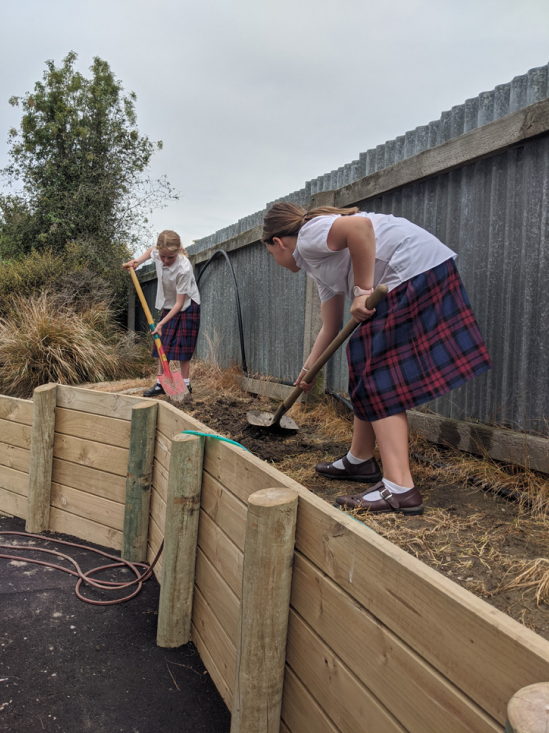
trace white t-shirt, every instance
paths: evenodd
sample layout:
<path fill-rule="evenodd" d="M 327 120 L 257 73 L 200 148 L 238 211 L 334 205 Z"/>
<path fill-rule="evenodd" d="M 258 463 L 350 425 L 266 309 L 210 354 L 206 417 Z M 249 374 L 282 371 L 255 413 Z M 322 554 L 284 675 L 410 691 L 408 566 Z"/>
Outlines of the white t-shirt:
<path fill-rule="evenodd" d="M 354 215 L 368 217 L 372 222 L 376 243 L 374 279 L 374 287 L 381 283 L 387 284 L 389 291 L 411 278 L 428 270 L 457 255 L 433 235 L 406 219 L 383 214 L 360 212 Z M 297 265 L 311 276 L 317 284 L 321 301 L 324 302 L 341 293 L 353 298 L 354 277 L 349 249 L 331 251 L 327 245 L 328 234 L 333 223 L 340 215 L 318 216 L 307 222 L 299 231 L 296 248 L 293 255 Z"/>
<path fill-rule="evenodd" d="M 174 308 L 176 301 L 176 296 L 182 294 L 186 295 L 181 311 L 187 310 L 192 300 L 200 305 L 200 297 L 193 272 L 192 265 L 187 257 L 180 254 L 171 266 L 165 266 L 160 259 L 158 250 L 154 247 L 150 255 L 156 266 L 157 278 L 157 292 L 155 306 L 158 310 Z"/>

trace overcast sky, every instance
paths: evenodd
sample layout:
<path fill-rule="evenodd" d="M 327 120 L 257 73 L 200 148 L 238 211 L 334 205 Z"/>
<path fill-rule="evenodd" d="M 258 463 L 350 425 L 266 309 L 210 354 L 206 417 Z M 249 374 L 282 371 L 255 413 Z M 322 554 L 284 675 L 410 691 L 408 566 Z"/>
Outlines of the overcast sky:
<path fill-rule="evenodd" d="M 151 166 L 154 177 L 165 173 L 181 198 L 153 216 L 155 230 L 176 229 L 187 244 L 262 208 L 270 201 L 302 187 L 305 182 L 357 158 L 359 153 L 440 117 L 441 112 L 549 61 L 549 0 L 269 0 L 92 0 L 5 0 L 2 4 L 0 42 L 0 168 L 7 163 L 7 130 L 19 123 L 21 111 L 8 105 L 9 97 L 31 91 L 43 73 L 48 58 L 59 64 L 70 49 L 79 54 L 78 68 L 86 73 L 95 55 L 107 61 L 127 91 L 136 92 L 139 131 L 165 144 Z"/>

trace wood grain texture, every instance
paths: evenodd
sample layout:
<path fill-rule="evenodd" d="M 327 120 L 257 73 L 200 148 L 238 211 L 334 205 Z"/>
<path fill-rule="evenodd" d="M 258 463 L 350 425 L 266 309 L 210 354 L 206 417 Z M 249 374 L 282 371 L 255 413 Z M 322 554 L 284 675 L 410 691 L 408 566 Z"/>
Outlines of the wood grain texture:
<path fill-rule="evenodd" d="M 146 400 L 145 398 L 109 393 L 88 389 L 63 385 L 58 385 L 58 407 L 84 412 L 131 421 L 131 411 L 133 406 Z"/>
<path fill-rule="evenodd" d="M 452 720 L 452 733 L 501 733 L 501 727 L 382 624 L 298 552 L 294 560 L 294 581 L 292 587 L 292 608 L 316 635 L 316 640 L 304 631 L 299 633 L 310 641 L 295 646 L 297 652 L 304 651 L 306 656 L 299 664 L 309 664 L 309 650 L 312 657 L 316 650 L 326 644 L 324 652 L 325 663 L 312 669 L 308 674 L 322 674 L 341 659 L 346 667 L 399 722 L 410 733 L 438 733 Z M 297 660 L 290 651 L 293 643 L 289 633 L 288 662 L 312 691 L 312 685 L 300 674 Z M 352 694 L 348 696 L 349 707 L 366 704 L 366 698 Z M 341 680 L 342 674 L 339 669 L 333 676 L 334 680 Z M 299 632 L 300 624 L 291 625 L 293 629 Z M 330 707 L 323 705 L 335 721 Z"/>
<path fill-rule="evenodd" d="M 81 539 L 108 547 L 116 550 L 120 550 L 122 545 L 122 532 L 97 523 L 86 518 L 75 515 L 55 507 L 51 507 L 50 512 L 50 531 L 72 535 Z"/>
<path fill-rule="evenodd" d="M 229 710 L 231 708 L 234 685 L 234 674 L 236 658 L 236 651 L 234 646 L 199 589 L 195 589 L 193 609 L 193 623 L 219 674 L 223 681 L 223 685 L 229 693 Z"/>
<path fill-rule="evenodd" d="M 80 465 L 125 477 L 127 472 L 128 449 L 117 447 L 81 438 L 56 433 L 54 439 L 54 457 Z"/>
<path fill-rule="evenodd" d="M 123 504 L 125 500 L 126 481 L 124 477 L 79 464 L 59 459 L 54 457 L 52 471 L 52 481 L 98 496 Z"/>
<path fill-rule="evenodd" d="M 221 574 L 233 592 L 240 598 L 242 582 L 243 554 L 229 538 L 204 511 L 201 510 L 199 524 L 198 545 L 205 555 Z"/>
<path fill-rule="evenodd" d="M 240 604 L 239 599 L 226 582 L 221 574 L 213 565 L 200 549 L 198 548 L 196 568 L 196 584 L 229 638 L 235 647 L 237 642 L 237 632 Z"/>
<path fill-rule="evenodd" d="M 21 518 L 26 519 L 27 515 L 27 499 L 26 495 L 19 494 L 6 489 L 0 483 L 0 512 L 1 512 Z"/>
<path fill-rule="evenodd" d="M 234 543 L 240 550 L 244 550 L 247 510 L 246 504 L 239 499 L 231 492 L 223 487 L 219 481 L 204 471 L 202 491 L 201 507 L 208 515 Z"/>
<path fill-rule="evenodd" d="M 227 684 L 222 674 L 215 663 L 213 658 L 206 644 L 202 638 L 196 626 L 193 623 L 192 630 L 192 640 L 196 647 L 201 660 L 206 668 L 217 690 L 227 706 L 230 710 L 232 695 L 232 691 Z"/>
<path fill-rule="evenodd" d="M 282 707 L 282 719 L 290 733 L 344 733 L 337 728 L 290 667 L 286 664 L 284 683 L 284 691 Z M 364 720 L 364 733 L 378 733 L 368 726 L 368 721 Z"/>
<path fill-rule="evenodd" d="M 25 449 L 10 445 L 0 443 L 0 466 L 11 468 L 28 474 L 30 466 L 30 451 Z"/>
<path fill-rule="evenodd" d="M 131 562 L 142 562 L 146 559 L 153 462 L 156 437 L 157 403 L 139 403 L 132 408 L 130 440 L 127 463 L 125 506 L 124 516 L 122 557 Z"/>
<path fill-rule="evenodd" d="M 26 501 L 28 496 L 28 489 L 29 477 L 27 473 L 23 472 L 7 467 L 0 466 L 0 487 L 17 494 L 24 496 Z"/>
<path fill-rule="evenodd" d="M 33 405 L 32 400 L 25 400 L 0 394 L 0 419 L 31 426 L 32 425 Z"/>
<path fill-rule="evenodd" d="M 191 634 L 192 611 L 200 504 L 204 442 L 202 437 L 181 434 L 174 437 L 172 443 L 168 486 L 162 574 L 158 616 L 157 643 L 161 647 L 173 648 L 189 643 Z"/>
<path fill-rule="evenodd" d="M 365 720 L 372 730 L 378 733 L 407 733 L 406 729 L 399 723 L 391 713 L 353 674 L 346 666 L 295 612 L 291 610 L 288 630 L 287 663 L 340 731 L 347 733 L 363 733 Z M 368 657 L 364 652 L 368 649 L 367 640 L 358 636 L 353 628 L 352 633 L 356 647 L 359 637 L 363 656 Z M 426 727 L 421 729 L 425 733 L 432 730 L 437 733 L 443 730 L 449 719 L 445 719 L 441 727 L 434 729 Z M 342 617 L 339 632 L 344 634 L 345 625 Z"/>
<path fill-rule="evenodd" d="M 30 450 L 31 442 L 31 434 L 32 428 L 25 424 L 19 423 L 6 419 L 0 419 L 0 443 Z"/>
<path fill-rule="evenodd" d="M 549 729 L 549 682 L 544 682 L 525 687 L 518 691 L 511 699 L 508 706 L 508 717 L 504 733 L 546 733 Z"/>
<path fill-rule="evenodd" d="M 255 733 L 259 731 L 279 733 L 291 583 L 298 496 L 294 491 L 284 488 L 269 488 L 255 492 L 249 497 L 246 530 L 240 614 L 237 639 L 237 659 L 235 669 L 234 694 L 232 709 L 231 733 Z"/>
<path fill-rule="evenodd" d="M 286 485 L 295 489 L 300 495 L 295 547 L 416 652 L 501 725 L 505 722 L 507 702 L 515 691 L 528 684 L 549 678 L 549 643 L 507 616 L 344 514 L 333 508 L 272 467 L 228 444 L 206 440 L 205 469 L 244 502 L 252 489 L 262 486 Z"/>
<path fill-rule="evenodd" d="M 56 422 L 56 432 L 63 435 L 68 435 L 122 448 L 127 450 L 129 446 L 131 426 L 129 420 L 108 417 L 80 411 L 58 408 Z"/>

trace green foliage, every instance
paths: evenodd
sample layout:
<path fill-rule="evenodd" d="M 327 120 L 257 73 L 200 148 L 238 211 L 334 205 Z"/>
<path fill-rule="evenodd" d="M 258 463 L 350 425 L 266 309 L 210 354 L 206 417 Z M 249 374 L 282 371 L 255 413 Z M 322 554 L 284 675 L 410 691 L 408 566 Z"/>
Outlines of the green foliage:
<path fill-rule="evenodd" d="M 30 397 L 37 386 L 50 382 L 73 384 L 141 376 L 151 366 L 150 343 L 131 334 L 119 332 L 112 328 L 112 313 L 105 303 L 94 303 L 79 312 L 65 304 L 60 296 L 46 293 L 29 298 L 20 296 L 13 297 L 13 308 L 8 316 L 0 319 L 0 392 L 19 397 Z"/>
<path fill-rule="evenodd" d="M 0 264 L 0 316 L 7 316 L 14 311 L 16 295 L 25 298 L 32 298 L 45 292 L 57 295 L 59 302 L 80 312 L 93 305 L 103 303 L 109 307 L 113 306 L 115 296 L 111 284 L 100 276 L 89 267 L 79 247 L 69 246 L 64 253 L 54 253 L 50 248 L 32 251 L 28 257 L 8 260 Z"/>
<path fill-rule="evenodd" d="M 10 163 L 3 172 L 11 184 L 18 181 L 23 185 L 19 193 L 0 196 L 0 258 L 14 258 L 44 247 L 60 254 L 71 241 L 85 250 L 94 270 L 118 268 L 122 260 L 135 248 L 143 234 L 147 213 L 175 195 L 164 178 L 152 182 L 146 173 L 154 150 L 161 148 L 161 143 L 153 143 L 137 130 L 134 93 L 125 94 L 120 81 L 115 78 L 107 62 L 95 57 L 89 79 L 75 70 L 76 54 L 71 51 L 58 68 L 49 60 L 42 81 L 35 84 L 34 92 L 10 99 L 12 105 L 21 106 L 23 113 L 19 130 L 10 130 Z"/>

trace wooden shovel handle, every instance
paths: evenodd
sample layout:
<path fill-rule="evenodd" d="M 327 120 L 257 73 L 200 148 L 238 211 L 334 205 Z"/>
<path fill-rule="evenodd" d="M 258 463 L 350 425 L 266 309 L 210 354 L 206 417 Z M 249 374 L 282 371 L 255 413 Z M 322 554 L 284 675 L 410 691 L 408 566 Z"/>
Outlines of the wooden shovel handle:
<path fill-rule="evenodd" d="M 363 322 L 357 322 L 352 317 L 309 370 L 306 375 L 301 381 L 307 383 L 311 383 L 319 372 L 329 359 L 341 345 L 353 332 Z M 278 409 L 273 419 L 273 423 L 276 423 L 285 412 L 292 406 L 303 391 L 302 387 L 298 385 L 290 394 Z M 366 299 L 366 307 L 373 310 L 386 296 L 389 288 L 384 284 L 380 284 L 375 289 L 373 293 Z"/>
<path fill-rule="evenodd" d="M 129 269 L 131 277 L 146 317 L 151 333 L 155 327 L 155 323 L 136 274 L 134 268 L 130 267 Z M 154 334 L 155 343 L 165 374 L 171 375 L 167 359 L 164 352 L 159 334 Z"/>

